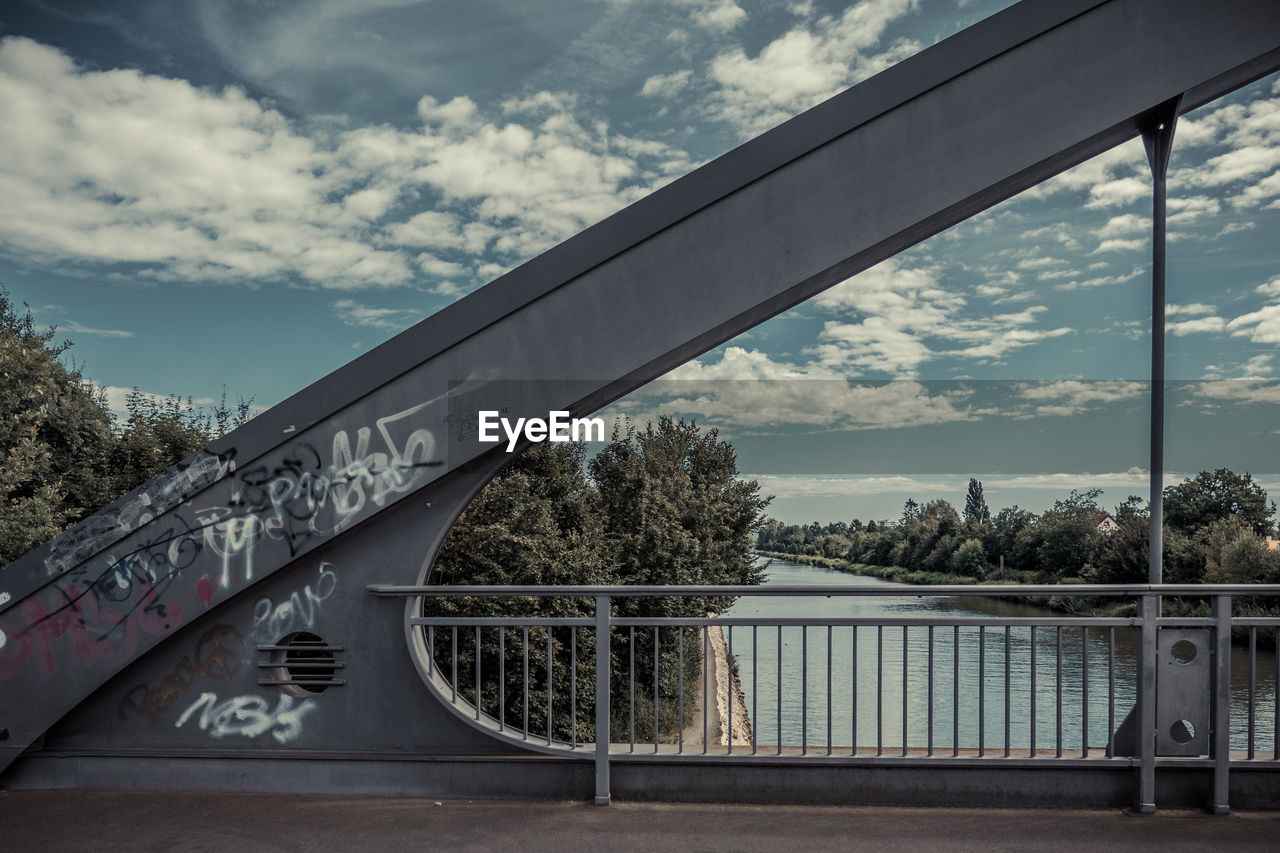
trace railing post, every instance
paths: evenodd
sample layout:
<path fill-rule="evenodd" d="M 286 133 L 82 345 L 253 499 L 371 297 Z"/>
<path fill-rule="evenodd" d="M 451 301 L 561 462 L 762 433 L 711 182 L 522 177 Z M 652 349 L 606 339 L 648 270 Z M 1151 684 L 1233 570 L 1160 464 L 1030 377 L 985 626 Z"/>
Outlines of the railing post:
<path fill-rule="evenodd" d="M 1145 593 L 1141 598 L 1141 639 L 1138 663 L 1138 701 L 1137 738 L 1140 762 L 1138 796 L 1133 808 L 1140 813 L 1150 814 L 1155 812 L 1155 759 L 1156 727 L 1157 665 L 1157 637 L 1160 602 L 1159 595 Z"/>
<path fill-rule="evenodd" d="M 1214 674 L 1212 696 L 1211 748 L 1214 765 L 1210 809 L 1214 814 L 1225 815 L 1229 813 L 1229 795 L 1228 778 L 1230 762 L 1230 737 L 1231 618 L 1232 600 L 1231 595 L 1218 595 L 1213 599 L 1214 637 Z"/>
<path fill-rule="evenodd" d="M 610 805 L 610 766 L 609 762 L 610 744 L 610 623 L 611 598 L 607 595 L 596 595 L 595 627 L 596 633 L 596 674 L 595 761 L 595 805 Z"/>

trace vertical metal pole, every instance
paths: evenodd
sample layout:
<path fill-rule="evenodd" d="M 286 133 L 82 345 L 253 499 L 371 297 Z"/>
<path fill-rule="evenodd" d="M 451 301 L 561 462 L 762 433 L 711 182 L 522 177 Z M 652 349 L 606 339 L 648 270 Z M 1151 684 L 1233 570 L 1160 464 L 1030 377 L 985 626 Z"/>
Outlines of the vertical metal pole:
<path fill-rule="evenodd" d="M 596 634 L 596 677 L 595 770 L 596 782 L 595 805 L 610 805 L 610 728 L 610 640 L 611 600 L 609 595 L 596 596 L 595 628 Z"/>
<path fill-rule="evenodd" d="M 1214 763 L 1210 810 L 1215 814 L 1225 815 L 1229 813 L 1230 720 L 1231 622 L 1232 598 L 1226 595 L 1220 595 L 1213 598 L 1212 613 L 1215 622 L 1214 629 L 1214 673 L 1212 694 L 1211 752 Z"/>
<path fill-rule="evenodd" d="M 934 750 L 934 625 L 928 625 L 928 664 L 927 687 L 927 756 L 932 758 Z"/>
<path fill-rule="evenodd" d="M 1152 174 L 1153 186 L 1152 311 L 1150 431 L 1150 493 L 1149 584 L 1162 583 L 1163 468 L 1164 458 L 1166 255 L 1166 176 L 1181 96 L 1159 106 L 1142 136 Z"/>
<path fill-rule="evenodd" d="M 1156 717 L 1157 641 L 1159 609 L 1159 595 L 1146 594 L 1141 597 L 1140 653 L 1139 657 L 1137 737 L 1140 760 L 1138 794 L 1134 807 L 1137 812 L 1150 814 L 1155 812 L 1155 751 Z"/>
<path fill-rule="evenodd" d="M 807 712 L 808 708 L 807 697 L 807 625 L 803 625 L 802 630 L 801 691 L 802 704 L 801 735 L 801 755 L 807 755 L 808 740 L 807 733 Z"/>

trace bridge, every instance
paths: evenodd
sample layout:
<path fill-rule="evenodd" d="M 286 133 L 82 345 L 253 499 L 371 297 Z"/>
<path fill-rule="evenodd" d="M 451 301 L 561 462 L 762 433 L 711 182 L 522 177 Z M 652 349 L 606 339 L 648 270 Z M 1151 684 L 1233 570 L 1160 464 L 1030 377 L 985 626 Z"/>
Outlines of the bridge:
<path fill-rule="evenodd" d="M 1144 810 L 1197 798 L 1222 811 L 1232 803 L 1279 806 L 1275 751 L 1250 740 L 1238 757 L 1221 728 L 1231 712 L 1220 672 L 1231 663 L 1230 628 L 1269 629 L 1231 614 L 1232 588 L 1198 590 L 1216 601 L 1214 618 L 1188 626 L 1161 621 L 1157 596 L 1175 592 L 1158 584 L 1103 593 L 1134 597 L 1142 614 L 1126 627 L 1142 632 L 1132 675 L 1139 690 L 1131 755 L 1118 751 L 1110 728 L 1097 757 L 1086 740 L 1080 757 L 1041 767 L 1035 745 L 1023 756 L 914 754 L 906 741 L 892 767 L 851 739 L 819 769 L 797 761 L 779 738 L 772 764 L 759 755 L 656 756 L 627 762 L 610 736 L 593 745 L 515 738 L 437 666 L 437 627 L 420 615 L 434 557 L 467 501 L 510 459 L 501 447 L 476 442 L 476 412 L 491 409 L 525 417 L 562 409 L 583 416 L 793 305 L 1037 183 L 1139 134 L 1148 141 L 1158 213 L 1176 118 L 1280 67 L 1280 6 L 1267 0 L 1024 0 L 734 150 L 507 274 L 295 395 L 3 570 L 0 583 L 0 781 L 6 788 L 59 787 L 340 792 L 472 796 L 710 796 L 745 790 L 765 773 L 776 798 L 887 796 L 936 802 L 1012 802 L 1029 790 L 1077 792 L 1081 801 L 1131 802 Z M 1199 752 L 1171 754 L 1157 723 L 1181 707 L 1162 701 L 1161 643 L 1181 630 L 1200 630 L 1203 685 L 1216 698 L 1190 741 Z M 621 631 L 655 627 L 618 623 L 609 616 L 609 600 L 637 590 L 558 591 L 596 598 L 595 655 L 607 655 Z M 1158 231 L 1153 262 L 1160 321 L 1163 259 Z M 599 732 L 610 724 L 607 701 L 592 711 Z M 1153 427 L 1153 481 L 1158 483 L 1158 432 Z M 1049 630 L 1085 628 L 1061 620 Z"/>

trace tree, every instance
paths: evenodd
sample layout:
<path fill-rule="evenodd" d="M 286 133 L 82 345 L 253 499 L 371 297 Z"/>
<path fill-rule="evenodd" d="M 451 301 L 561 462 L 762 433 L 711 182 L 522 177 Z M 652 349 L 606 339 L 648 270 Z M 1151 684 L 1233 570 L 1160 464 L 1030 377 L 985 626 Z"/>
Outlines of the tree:
<path fill-rule="evenodd" d="M 919 516 L 920 512 L 920 505 L 913 499 L 909 498 L 905 503 L 901 517 L 901 522 L 905 524 Z"/>
<path fill-rule="evenodd" d="M 1212 473 L 1202 472 L 1195 477 L 1164 490 L 1164 510 L 1165 524 L 1190 534 L 1203 529 L 1217 520 L 1236 519 L 1246 524 L 1257 537 L 1274 533 L 1272 518 L 1276 510 L 1274 502 L 1269 502 L 1265 491 L 1254 481 L 1249 473 L 1240 475 L 1221 467 Z"/>
<path fill-rule="evenodd" d="M 533 444 L 481 491 L 450 532 L 433 569 L 435 582 L 499 584 L 754 584 L 764 577 L 751 552 L 766 503 L 756 482 L 739 479 L 733 447 L 693 424 L 665 418 L 641 431 L 616 429 L 612 441 L 588 463 L 582 445 Z M 629 708 L 630 697 L 623 694 L 633 650 L 637 679 L 653 684 L 655 652 L 664 699 L 692 689 L 700 648 L 695 631 L 663 631 L 656 651 L 652 631 L 625 635 L 610 646 L 616 709 Z M 529 684 L 546 684 L 546 647 L 551 645 L 553 695 L 569 695 L 571 644 L 577 644 L 579 717 L 553 714 L 554 737 L 590 739 L 595 729 L 589 702 L 594 643 L 589 631 L 531 629 Z M 698 617 L 728 605 L 724 598 L 680 598 L 666 599 L 617 599 L 613 605 L 616 616 Z M 513 631 L 506 644 L 507 723 L 521 725 L 523 712 L 523 650 Z M 510 605 L 500 599 L 437 599 L 424 606 L 424 615 L 496 615 Z M 583 599 L 549 599 L 521 602 L 521 615 L 588 616 L 595 604 Z M 459 638 L 457 687 L 474 702 L 476 641 Z M 484 672 L 498 672 L 500 637 L 483 633 L 479 647 Z M 637 738 L 652 738 L 653 707 L 636 707 Z M 482 708 L 496 716 L 499 703 L 496 683 L 490 678 L 478 699 Z M 771 523 L 761 533 L 787 541 L 813 531 Z M 529 690 L 530 719 L 545 720 L 545 691 Z M 437 662 L 451 667 L 452 634 L 437 636 Z M 660 729 L 669 731 L 678 715 L 678 704 L 659 707 Z M 679 683 L 680 641 L 685 645 L 684 685 Z"/>
<path fill-rule="evenodd" d="M 972 526 L 979 526 L 988 524 L 991 519 L 991 514 L 984 497 L 982 483 L 974 478 L 970 478 L 964 511 L 964 520 Z"/>
<path fill-rule="evenodd" d="M 4 287 L 0 287 L 0 438 L 0 567 L 9 563 L 205 445 L 224 430 L 247 421 L 252 402 L 241 400 L 234 412 L 227 407 L 225 393 L 221 404 L 210 415 L 177 398 L 157 398 L 134 391 L 128 396 L 128 420 L 121 426 L 108 408 L 103 391 L 83 377 L 82 368 L 65 358 L 71 342 L 55 343 L 56 329 L 39 330 L 29 309 L 19 314 Z"/>
<path fill-rule="evenodd" d="M 19 315 L 4 288 L 0 288 L 0 435 L 0 547 L 0 565 L 5 565 L 53 536 L 115 496 L 107 484 L 106 454 L 113 441 L 111 417 L 100 394 L 84 380 L 78 367 L 62 362 L 70 342 L 54 343 L 55 329 L 38 330 L 29 309 Z"/>

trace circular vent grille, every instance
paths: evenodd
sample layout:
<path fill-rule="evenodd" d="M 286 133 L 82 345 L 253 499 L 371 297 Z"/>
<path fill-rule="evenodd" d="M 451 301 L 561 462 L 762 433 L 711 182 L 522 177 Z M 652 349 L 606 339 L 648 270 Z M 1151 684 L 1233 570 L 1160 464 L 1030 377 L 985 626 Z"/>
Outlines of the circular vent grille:
<path fill-rule="evenodd" d="M 336 660 L 335 653 L 342 650 L 342 646 L 332 646 L 320 637 L 310 632 L 295 632 L 284 637 L 271 647 L 272 683 L 295 695 L 317 694 L 332 686 L 340 686 L 346 682 L 335 679 L 338 670 L 344 665 Z"/>

